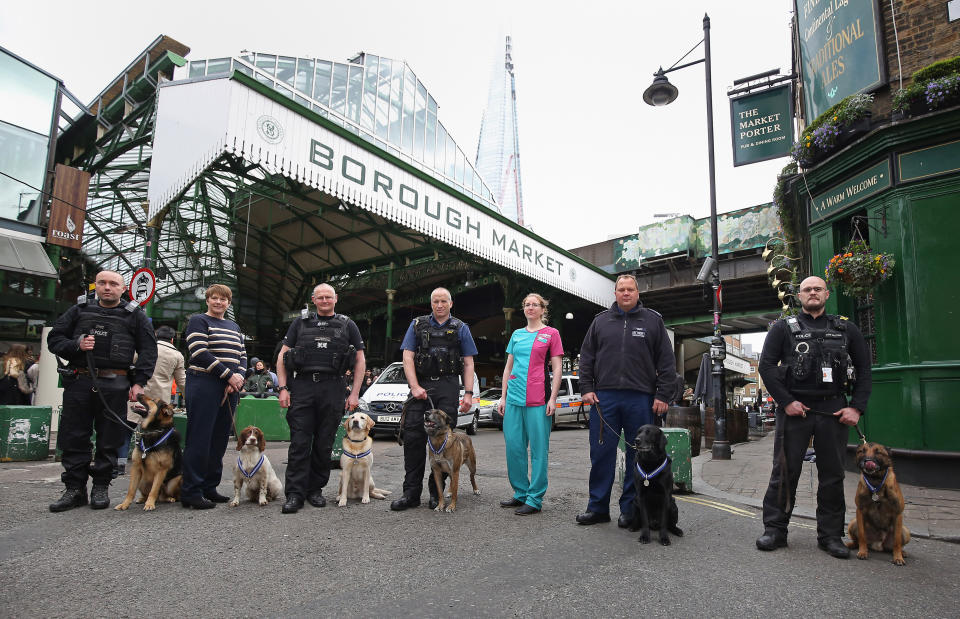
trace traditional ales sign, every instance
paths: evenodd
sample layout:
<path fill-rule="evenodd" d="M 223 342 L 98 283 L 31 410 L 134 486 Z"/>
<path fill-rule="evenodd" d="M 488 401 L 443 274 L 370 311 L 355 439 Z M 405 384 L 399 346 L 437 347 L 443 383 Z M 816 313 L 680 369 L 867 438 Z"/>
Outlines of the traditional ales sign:
<path fill-rule="evenodd" d="M 808 123 L 849 95 L 878 88 L 886 82 L 885 68 L 881 46 L 881 30 L 877 0 L 795 0 L 801 59 L 805 110 Z"/>
<path fill-rule="evenodd" d="M 86 172 L 61 164 L 56 164 L 54 187 L 46 242 L 77 249 L 81 247 L 90 174 Z"/>
<path fill-rule="evenodd" d="M 793 116 L 791 86 L 788 84 L 730 99 L 730 110 L 734 166 L 744 165 L 789 155 L 793 142 Z"/>

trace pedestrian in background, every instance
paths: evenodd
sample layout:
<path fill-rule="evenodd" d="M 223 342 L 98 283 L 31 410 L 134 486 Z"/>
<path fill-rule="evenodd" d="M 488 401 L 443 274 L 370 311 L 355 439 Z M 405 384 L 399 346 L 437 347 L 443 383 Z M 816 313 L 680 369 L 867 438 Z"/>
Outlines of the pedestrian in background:
<path fill-rule="evenodd" d="M 546 325 L 548 303 L 540 294 L 530 293 L 524 298 L 522 308 L 528 324 L 513 333 L 507 345 L 507 357 L 502 380 L 502 392 L 498 407 L 503 420 L 503 435 L 505 444 L 508 475 L 514 494 L 512 498 L 500 502 L 501 507 L 516 507 L 515 515 L 528 515 L 540 512 L 547 486 L 548 453 L 551 427 L 562 376 L 562 362 L 563 350 L 559 331 Z M 530 472 L 528 477 L 528 446 L 529 450 Z"/>
<path fill-rule="evenodd" d="M 27 370 L 35 364 L 28 352 L 27 346 L 21 344 L 13 344 L 0 360 L 0 371 L 2 371 L 2 378 L 0 378 L 0 405 L 30 405 L 30 395 L 36 388 L 29 383 Z"/>
<path fill-rule="evenodd" d="M 615 301 L 611 308 L 598 314 L 588 329 L 580 353 L 580 383 L 584 403 L 591 405 L 589 433 L 591 468 L 589 480 L 590 495 L 587 510 L 576 517 L 578 524 L 587 525 L 610 521 L 609 504 L 615 473 L 616 454 L 621 430 L 629 446 L 642 425 L 655 423 L 654 414 L 665 414 L 676 384 L 676 362 L 672 344 L 660 314 L 643 306 L 639 299 L 637 279 L 632 275 L 620 275 L 615 282 Z M 629 527 L 635 493 L 632 471 L 635 466 L 635 453 L 630 447 L 626 451 L 626 473 L 620 500 L 619 527 Z"/>
<path fill-rule="evenodd" d="M 232 301 L 232 290 L 223 284 L 215 284 L 207 288 L 205 295 L 208 312 L 191 316 L 187 325 L 185 338 L 190 356 L 186 374 L 189 378 L 185 386 L 187 414 L 187 432 L 183 457 L 183 483 L 181 491 L 182 506 L 200 509 L 214 508 L 215 504 L 229 501 L 229 497 L 219 494 L 217 488 L 222 478 L 222 460 L 227 447 L 233 413 L 236 409 L 240 392 L 243 388 L 247 362 L 243 339 L 239 326 L 224 316 Z"/>
<path fill-rule="evenodd" d="M 770 329 L 765 340 L 759 363 L 759 371 L 767 390 L 777 403 L 773 469 L 763 501 L 764 533 L 755 541 L 758 549 L 768 552 L 787 545 L 787 530 L 805 455 L 812 435 L 818 475 L 817 506 L 816 511 L 818 547 L 835 558 L 847 558 L 850 552 L 842 542 L 845 515 L 844 464 L 849 427 L 856 425 L 866 408 L 872 387 L 870 350 L 859 329 L 844 318 L 825 313 L 825 304 L 830 295 L 823 278 L 809 277 L 801 282 L 798 296 L 802 310 L 799 314 L 777 321 Z M 848 403 L 846 391 L 851 386 L 852 396 Z"/>

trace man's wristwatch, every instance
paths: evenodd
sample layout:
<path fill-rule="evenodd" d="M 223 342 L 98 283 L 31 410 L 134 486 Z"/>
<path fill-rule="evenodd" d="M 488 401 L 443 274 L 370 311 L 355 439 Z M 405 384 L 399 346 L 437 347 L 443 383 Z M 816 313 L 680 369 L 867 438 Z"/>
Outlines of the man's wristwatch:
<path fill-rule="evenodd" d="M 286 385 L 282 385 L 276 388 L 279 391 L 289 391 L 289 387 Z"/>
<path fill-rule="evenodd" d="M 471 396 L 475 394 L 474 393 L 472 390 L 465 390 L 464 394 L 470 394 Z"/>

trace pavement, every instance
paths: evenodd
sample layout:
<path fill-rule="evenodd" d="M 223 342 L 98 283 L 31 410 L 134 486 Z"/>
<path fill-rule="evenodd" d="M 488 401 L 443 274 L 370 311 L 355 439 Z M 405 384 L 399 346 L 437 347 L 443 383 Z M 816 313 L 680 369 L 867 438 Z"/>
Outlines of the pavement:
<path fill-rule="evenodd" d="M 733 444 L 731 460 L 713 460 L 710 450 L 702 449 L 700 455 L 693 459 L 693 492 L 761 508 L 773 465 L 774 432 L 770 431 L 763 437 L 751 437 L 748 443 Z M 899 483 L 906 502 L 904 520 L 912 536 L 960 543 L 960 490 L 930 488 Z M 817 481 L 816 463 L 804 462 L 796 497 L 794 517 L 815 519 Z M 855 494 L 859 479 L 857 475 L 848 471 L 844 481 L 848 523 L 855 518 Z"/>

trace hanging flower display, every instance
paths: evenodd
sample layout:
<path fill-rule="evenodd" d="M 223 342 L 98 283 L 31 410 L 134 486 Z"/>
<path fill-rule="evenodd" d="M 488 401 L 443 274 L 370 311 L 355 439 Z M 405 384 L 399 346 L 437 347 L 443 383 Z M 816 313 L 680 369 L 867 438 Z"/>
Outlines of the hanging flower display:
<path fill-rule="evenodd" d="M 844 294 L 853 297 L 862 297 L 871 294 L 877 286 L 891 276 L 895 262 L 891 254 L 872 252 L 866 242 L 862 240 L 853 240 L 838 254 L 831 258 L 825 270 L 825 278 L 828 285 L 835 285 L 839 284 Z"/>

